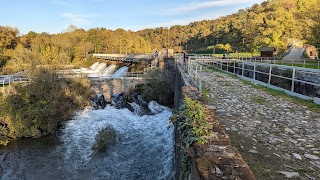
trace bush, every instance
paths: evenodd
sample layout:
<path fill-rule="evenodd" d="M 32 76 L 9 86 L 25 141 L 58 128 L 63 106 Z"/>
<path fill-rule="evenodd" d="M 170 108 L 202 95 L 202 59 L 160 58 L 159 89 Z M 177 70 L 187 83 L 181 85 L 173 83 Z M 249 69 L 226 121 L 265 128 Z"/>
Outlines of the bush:
<path fill-rule="evenodd" d="M 100 129 L 95 137 L 95 142 L 93 146 L 92 147 L 93 150 L 100 152 L 106 151 L 109 147 L 109 146 L 115 142 L 117 135 L 116 131 L 112 126 L 108 126 L 103 129 Z"/>
<path fill-rule="evenodd" d="M 173 102 L 173 92 L 170 87 L 166 82 L 162 73 L 157 69 L 156 70 L 149 72 L 146 76 L 146 81 L 140 88 L 139 86 L 139 91 L 142 97 L 145 101 L 149 102 L 153 100 L 157 101 L 160 104 L 167 106 L 172 106 Z"/>
<path fill-rule="evenodd" d="M 54 132 L 62 121 L 69 120 L 77 110 L 91 104 L 90 103 L 89 99 L 91 92 L 89 80 L 81 79 L 74 79 L 70 80 L 64 79 L 58 79 L 58 76 L 53 72 L 43 69 L 38 71 L 30 83 L 26 84 L 17 85 L 14 93 L 2 98 L 0 101 L 1 106 L 0 109 L 0 145 L 5 145 L 11 140 L 23 137 L 30 137 L 37 138 Z"/>
<path fill-rule="evenodd" d="M 212 127 L 212 125 L 208 123 L 205 117 L 205 113 L 204 109 L 200 103 L 189 98 L 185 98 L 179 108 L 170 118 L 171 123 L 177 124 L 177 130 L 179 134 L 179 138 L 178 143 L 181 148 L 181 169 L 182 167 L 181 179 L 186 179 L 188 173 L 190 169 L 190 157 L 193 156 L 191 148 L 194 142 L 198 142 L 203 144 L 207 142 L 206 137 L 210 134 L 210 130 Z"/>

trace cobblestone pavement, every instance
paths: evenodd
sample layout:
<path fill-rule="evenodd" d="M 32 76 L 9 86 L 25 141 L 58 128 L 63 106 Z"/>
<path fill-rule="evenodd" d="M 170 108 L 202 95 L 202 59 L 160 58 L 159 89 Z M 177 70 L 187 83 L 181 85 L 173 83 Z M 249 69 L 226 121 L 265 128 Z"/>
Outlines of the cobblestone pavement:
<path fill-rule="evenodd" d="M 269 93 L 253 87 L 250 83 L 245 83 L 240 79 L 221 72 L 213 71 L 203 73 L 203 81 L 208 91 L 208 97 L 212 99 L 209 103 L 208 108 L 216 110 L 216 115 L 220 122 L 226 129 L 232 140 L 235 145 L 242 154 L 252 170 L 256 173 L 257 179 L 276 179 L 280 178 L 307 179 L 320 179 L 320 112 L 316 110 L 312 110 L 305 106 L 294 103 L 285 98 L 271 95 Z"/>

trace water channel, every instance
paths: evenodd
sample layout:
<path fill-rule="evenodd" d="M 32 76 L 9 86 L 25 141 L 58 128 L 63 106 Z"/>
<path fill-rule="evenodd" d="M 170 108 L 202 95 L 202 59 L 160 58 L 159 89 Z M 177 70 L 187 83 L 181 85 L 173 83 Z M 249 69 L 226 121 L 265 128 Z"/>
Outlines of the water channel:
<path fill-rule="evenodd" d="M 26 179 L 30 180 L 47 179 L 82 179 L 133 180 L 137 179 L 141 180 L 174 179 L 173 160 L 173 127 L 168 128 L 171 114 L 171 110 L 156 103 L 149 104 L 150 109 L 155 112 L 155 115 L 146 115 L 140 116 L 126 109 L 117 109 L 112 106 L 107 106 L 105 109 L 95 110 L 88 108 L 77 113 L 73 120 L 67 122 L 61 130 L 55 135 L 48 136 L 38 139 L 22 139 L 12 142 L 6 147 L 0 150 L 0 180 L 15 179 Z M 98 130 L 110 125 L 117 130 L 117 141 L 105 152 L 96 152 L 91 149 L 94 142 L 94 138 Z"/>

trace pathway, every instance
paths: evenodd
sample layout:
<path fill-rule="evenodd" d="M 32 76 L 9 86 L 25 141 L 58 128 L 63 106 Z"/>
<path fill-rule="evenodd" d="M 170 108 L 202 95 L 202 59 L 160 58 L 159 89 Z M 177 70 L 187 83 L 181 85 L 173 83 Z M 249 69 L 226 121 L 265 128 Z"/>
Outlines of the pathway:
<path fill-rule="evenodd" d="M 303 48 L 293 48 L 288 55 L 287 55 L 282 59 L 285 60 L 301 60 L 303 54 L 305 49 Z"/>
<path fill-rule="evenodd" d="M 284 177 L 299 179 L 320 179 L 320 111 L 307 109 L 308 107 L 293 103 L 281 97 L 277 97 L 273 96 L 268 93 L 254 87 L 250 84 L 221 72 L 213 71 L 207 71 L 203 73 L 203 79 L 205 86 L 209 91 L 208 96 L 210 100 L 208 108 L 216 110 L 216 116 L 226 129 L 231 138 L 233 144 L 237 147 L 257 177 L 257 179 L 280 179 Z"/>

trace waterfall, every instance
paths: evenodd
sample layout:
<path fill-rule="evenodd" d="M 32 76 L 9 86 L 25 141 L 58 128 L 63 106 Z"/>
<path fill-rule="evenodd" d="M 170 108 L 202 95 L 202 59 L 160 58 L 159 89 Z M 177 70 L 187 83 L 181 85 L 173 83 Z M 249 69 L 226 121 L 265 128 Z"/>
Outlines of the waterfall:
<path fill-rule="evenodd" d="M 123 77 L 124 73 L 128 71 L 129 67 L 125 66 L 124 66 L 120 68 L 114 73 L 113 78 L 118 78 Z"/>

